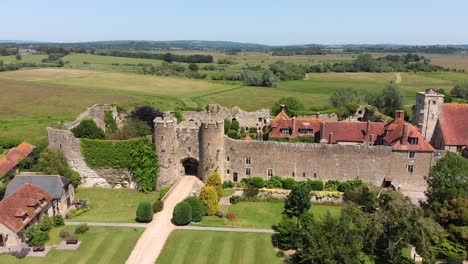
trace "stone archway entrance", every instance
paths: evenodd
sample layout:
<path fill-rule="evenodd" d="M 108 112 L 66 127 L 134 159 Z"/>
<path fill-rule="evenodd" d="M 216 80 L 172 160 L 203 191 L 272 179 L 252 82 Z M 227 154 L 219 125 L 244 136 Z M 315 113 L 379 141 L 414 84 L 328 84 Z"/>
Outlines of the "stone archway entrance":
<path fill-rule="evenodd" d="M 192 158 L 187 158 L 182 161 L 182 164 L 184 168 L 185 175 L 190 175 L 199 177 L 198 176 L 198 169 L 199 163 L 196 159 Z"/>

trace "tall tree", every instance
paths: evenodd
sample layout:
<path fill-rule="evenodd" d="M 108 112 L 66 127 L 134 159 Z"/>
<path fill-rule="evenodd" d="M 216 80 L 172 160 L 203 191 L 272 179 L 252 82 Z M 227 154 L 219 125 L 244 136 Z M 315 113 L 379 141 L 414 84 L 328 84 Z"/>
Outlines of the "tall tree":
<path fill-rule="evenodd" d="M 130 113 L 130 117 L 144 121 L 149 125 L 152 131 L 154 130 L 154 119 L 157 117 L 163 117 L 163 113 L 158 110 L 159 109 L 154 109 L 153 107 L 146 105 L 147 106 L 142 106 L 135 109 Z"/>
<path fill-rule="evenodd" d="M 353 88 L 336 88 L 334 92 L 330 98 L 330 103 L 335 107 L 343 107 L 350 104 L 356 104 L 360 102 L 359 94 L 357 89 Z"/>
<path fill-rule="evenodd" d="M 304 105 L 301 101 L 296 98 L 292 97 L 282 97 L 277 101 L 275 102 L 271 109 L 273 114 L 276 115 L 281 111 L 281 105 L 285 105 L 286 107 L 285 112 L 290 116 L 296 116 L 298 111 L 306 109 Z"/>
<path fill-rule="evenodd" d="M 303 214 L 309 210 L 311 206 L 310 197 L 309 191 L 306 185 L 302 185 L 296 184 L 293 188 L 287 197 L 285 202 L 284 209 L 283 213 L 289 217 L 295 217 L 299 218 Z"/>

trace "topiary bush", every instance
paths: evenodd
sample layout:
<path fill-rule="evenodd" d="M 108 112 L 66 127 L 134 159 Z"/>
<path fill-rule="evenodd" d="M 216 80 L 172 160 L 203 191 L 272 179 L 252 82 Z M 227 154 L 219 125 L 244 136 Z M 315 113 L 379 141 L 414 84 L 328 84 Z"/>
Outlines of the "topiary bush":
<path fill-rule="evenodd" d="M 89 226 L 86 224 L 82 224 L 80 225 L 75 228 L 75 234 L 82 234 L 86 233 L 89 229 Z"/>
<path fill-rule="evenodd" d="M 164 202 L 160 200 L 159 200 L 155 202 L 154 202 L 152 206 L 153 213 L 156 213 L 162 211 L 164 207 Z"/>
<path fill-rule="evenodd" d="M 200 222 L 205 214 L 205 212 L 204 207 L 202 202 L 198 197 L 192 196 L 187 198 L 184 201 L 188 203 L 191 207 L 192 213 L 192 221 L 195 222 Z"/>
<path fill-rule="evenodd" d="M 143 201 L 139 203 L 139 204 L 136 211 L 136 219 L 139 223 L 140 222 L 146 223 L 151 221 L 153 217 L 153 210 L 151 205 L 150 202 L 146 201 Z"/>
<path fill-rule="evenodd" d="M 204 186 L 201 190 L 200 195 L 199 197 L 203 204 L 205 211 L 207 215 L 213 215 L 217 212 L 218 208 L 218 200 L 219 202 L 218 194 L 216 190 L 213 186 Z"/>
<path fill-rule="evenodd" d="M 185 225 L 189 224 L 192 220 L 192 209 L 188 202 L 183 201 L 175 206 L 173 213 L 173 220 L 174 224 L 179 225 Z"/>
<path fill-rule="evenodd" d="M 103 139 L 105 138 L 105 134 L 96 124 L 92 119 L 88 118 L 82 120 L 80 124 L 72 129 L 71 130 L 75 137 L 79 138 L 98 139 Z"/>
<path fill-rule="evenodd" d="M 206 185 L 209 186 L 213 186 L 216 190 L 218 194 L 218 196 L 220 199 L 223 195 L 223 190 L 221 178 L 220 174 L 217 172 L 212 172 L 208 177 Z"/>

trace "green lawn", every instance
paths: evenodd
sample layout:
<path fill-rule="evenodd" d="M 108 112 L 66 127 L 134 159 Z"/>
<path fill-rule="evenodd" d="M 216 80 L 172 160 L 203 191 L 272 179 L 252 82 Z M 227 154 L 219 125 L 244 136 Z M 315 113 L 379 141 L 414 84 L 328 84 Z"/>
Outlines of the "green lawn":
<path fill-rule="evenodd" d="M 148 200 L 152 203 L 156 201 L 158 197 L 158 192 L 154 192 L 147 194 L 131 189 L 116 189 L 94 188 L 79 188 L 75 190 L 75 199 L 89 200 L 91 210 L 71 219 L 67 219 L 70 221 L 87 222 L 129 222 L 127 223 L 135 222 L 135 211 L 140 201 Z"/>
<path fill-rule="evenodd" d="M 204 217 L 201 223 L 195 223 L 192 225 L 205 226 L 225 226 L 238 227 L 261 228 L 272 228 L 272 226 L 278 224 L 281 220 L 284 207 L 284 203 L 264 202 L 240 202 L 242 203 L 232 205 L 229 212 L 235 214 L 238 220 L 234 221 L 230 221 L 225 218 L 219 218 L 215 216 L 208 216 Z M 339 215 L 341 208 L 340 206 L 330 206 L 313 204 L 311 210 L 311 211 L 316 217 L 321 218 L 329 211 L 332 215 Z"/>
<path fill-rule="evenodd" d="M 130 254 L 130 253 L 144 229 L 140 228 L 108 227 L 91 227 L 86 234 L 77 236 L 82 243 L 77 251 L 65 251 L 51 250 L 46 257 L 30 257 L 20 260 L 10 256 L 0 256 L 0 263 L 17 264 L 27 263 L 30 264 L 47 264 L 52 263 L 56 264 L 61 263 L 72 263 L 76 264 L 93 263 L 111 264 L 124 263 Z M 51 231 L 51 235 L 56 236 L 63 227 Z M 74 227 L 64 227 L 74 234 Z M 51 238 L 58 241 L 57 238 Z"/>
<path fill-rule="evenodd" d="M 201 264 L 232 264 L 237 263 L 241 264 L 256 263 L 266 263 L 270 264 L 277 263 L 282 263 L 280 259 L 275 256 L 275 251 L 271 241 L 271 234 L 248 233 L 230 232 L 198 231 L 175 230 L 171 234 L 163 250 L 156 263 L 159 264 L 176 264 L 180 263 Z"/>

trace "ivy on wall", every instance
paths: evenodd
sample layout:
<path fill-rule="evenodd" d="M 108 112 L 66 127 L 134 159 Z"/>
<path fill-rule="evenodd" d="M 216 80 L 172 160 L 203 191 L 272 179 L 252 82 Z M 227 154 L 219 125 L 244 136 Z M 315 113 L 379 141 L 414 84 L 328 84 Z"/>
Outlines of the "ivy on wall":
<path fill-rule="evenodd" d="M 87 165 L 93 168 L 102 168 L 129 169 L 132 173 L 139 187 L 140 191 L 147 192 L 154 191 L 156 187 L 158 167 L 157 162 L 157 158 L 154 144 L 152 142 L 150 137 L 142 137 L 125 140 L 115 141 L 107 140 L 81 139 L 81 150 Z"/>

